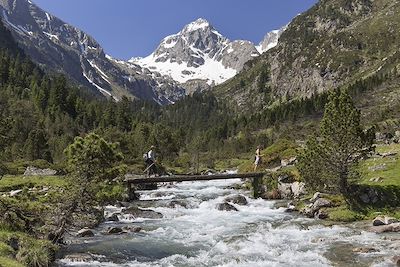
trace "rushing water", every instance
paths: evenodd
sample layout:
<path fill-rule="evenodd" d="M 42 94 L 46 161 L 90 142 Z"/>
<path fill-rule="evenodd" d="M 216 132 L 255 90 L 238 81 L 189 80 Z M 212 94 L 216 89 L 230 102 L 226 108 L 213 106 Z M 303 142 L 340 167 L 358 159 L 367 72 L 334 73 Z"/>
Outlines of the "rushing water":
<path fill-rule="evenodd" d="M 305 218 L 295 214 L 285 212 L 285 208 L 276 208 L 276 202 L 248 198 L 249 203 L 245 206 L 234 205 L 239 211 L 220 211 L 215 208 L 217 203 L 221 203 L 226 196 L 237 194 L 238 190 L 228 189 L 231 184 L 240 183 L 240 179 L 229 181 L 186 182 L 152 191 L 143 191 L 139 206 L 153 209 L 163 214 L 165 218 L 156 220 L 136 218 L 132 220 L 126 217 L 117 223 L 104 223 L 97 231 L 95 237 L 75 240 L 74 244 L 61 252 L 62 256 L 75 253 L 90 253 L 95 260 L 88 262 L 73 262 L 66 260 L 59 260 L 57 265 L 64 266 L 210 266 L 393 266 L 389 258 L 399 253 L 400 237 L 395 235 L 378 235 L 361 230 L 354 225 L 340 226 L 325 226 L 319 221 Z M 99 233 L 109 226 L 124 226 L 126 225 L 143 227 L 143 232 L 123 235 L 106 236 Z M 374 247 L 377 252 L 359 254 L 351 251 L 356 247 Z M 187 207 L 168 208 L 168 203 L 173 199 L 187 203 Z M 249 196 L 249 192 L 241 191 L 245 196 Z M 109 210 L 119 210 L 108 206 Z"/>

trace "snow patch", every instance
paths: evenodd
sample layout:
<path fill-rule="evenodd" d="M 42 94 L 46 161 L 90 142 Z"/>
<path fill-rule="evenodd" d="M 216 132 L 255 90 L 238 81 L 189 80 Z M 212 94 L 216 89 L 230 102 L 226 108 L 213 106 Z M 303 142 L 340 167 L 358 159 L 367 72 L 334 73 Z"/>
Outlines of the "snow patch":
<path fill-rule="evenodd" d="M 56 35 L 46 32 L 43 31 L 43 33 L 51 39 L 53 40 L 54 39 L 58 41 L 59 41 L 59 37 Z"/>
<path fill-rule="evenodd" d="M 84 73 L 82 73 L 83 75 L 89 82 L 90 83 L 96 87 L 100 92 L 109 96 L 112 97 L 112 94 L 108 91 L 98 85 L 94 82 Z"/>
<path fill-rule="evenodd" d="M 110 81 L 108 80 L 109 78 L 109 76 L 104 73 L 94 62 L 95 61 L 92 61 L 88 60 L 89 64 L 98 71 L 103 79 L 103 80 L 107 81 L 110 85 Z"/>
<path fill-rule="evenodd" d="M 51 21 L 51 17 L 46 11 L 45 13 L 48 21 Z"/>

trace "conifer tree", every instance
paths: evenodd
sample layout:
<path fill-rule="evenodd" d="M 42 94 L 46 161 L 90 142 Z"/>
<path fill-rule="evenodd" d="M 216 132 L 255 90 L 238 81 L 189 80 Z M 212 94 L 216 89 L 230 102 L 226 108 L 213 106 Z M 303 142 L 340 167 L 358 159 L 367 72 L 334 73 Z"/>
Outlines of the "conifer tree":
<path fill-rule="evenodd" d="M 374 128 L 364 131 L 360 123 L 360 112 L 354 105 L 352 100 L 346 90 L 333 92 L 329 97 L 329 101 L 326 106 L 324 116 L 321 122 L 320 127 L 321 136 L 318 138 L 314 136 L 308 140 L 306 149 L 301 155 L 299 159 L 298 167 L 302 176 L 305 181 L 311 188 L 315 189 L 339 192 L 345 195 L 348 191 L 349 179 L 356 175 L 354 171 L 360 160 L 373 150 L 374 132 Z"/>

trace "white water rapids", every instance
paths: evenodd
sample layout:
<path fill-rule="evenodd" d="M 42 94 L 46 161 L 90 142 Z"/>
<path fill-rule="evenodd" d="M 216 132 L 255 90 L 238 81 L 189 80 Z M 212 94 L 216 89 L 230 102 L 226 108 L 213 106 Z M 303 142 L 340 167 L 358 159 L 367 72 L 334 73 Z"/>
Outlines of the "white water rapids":
<path fill-rule="evenodd" d="M 276 208 L 277 202 L 249 198 L 249 192 L 228 189 L 231 185 L 242 182 L 238 180 L 228 181 L 186 182 L 167 187 L 163 187 L 153 191 L 141 191 L 141 200 L 137 204 L 141 207 L 150 208 L 165 215 L 163 219 L 123 218 L 119 223 L 104 223 L 94 237 L 78 239 L 62 252 L 63 256 L 75 253 L 90 253 L 95 260 L 87 262 L 74 262 L 64 259 L 57 262 L 58 266 L 121 266 L 125 267 L 170 266 L 247 266 L 369 266 L 393 266 L 389 258 L 398 254 L 400 237 L 394 234 L 378 235 L 358 229 L 355 225 L 332 226 L 324 226 L 321 221 L 305 218 L 293 213 L 287 213 L 284 208 Z M 215 208 L 216 204 L 222 203 L 225 197 L 240 193 L 245 195 L 249 203 L 245 206 L 233 205 L 240 211 L 220 211 Z M 109 236 L 101 235 L 101 230 L 109 226 L 127 226 L 140 226 L 143 230 L 139 233 Z M 370 253 L 355 253 L 351 250 L 356 247 L 373 247 L 378 251 Z M 187 203 L 187 207 L 168 208 L 168 204 L 172 199 Z"/>

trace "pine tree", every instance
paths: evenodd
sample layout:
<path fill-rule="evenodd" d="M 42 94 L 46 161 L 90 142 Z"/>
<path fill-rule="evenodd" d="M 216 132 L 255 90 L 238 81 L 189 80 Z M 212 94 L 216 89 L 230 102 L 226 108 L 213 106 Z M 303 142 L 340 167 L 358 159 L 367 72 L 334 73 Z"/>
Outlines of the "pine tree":
<path fill-rule="evenodd" d="M 320 130 L 321 134 L 320 138 L 313 137 L 308 140 L 306 149 L 301 155 L 299 159 L 298 167 L 303 178 L 308 185 L 314 189 L 333 191 L 345 194 L 348 192 L 349 180 L 355 176 L 354 170 L 360 160 L 373 150 L 374 132 L 374 128 L 364 131 L 360 123 L 360 111 L 356 109 L 351 98 L 347 92 L 343 90 L 333 92 L 329 97 L 329 101 L 325 108 L 325 113 L 320 125 Z"/>

